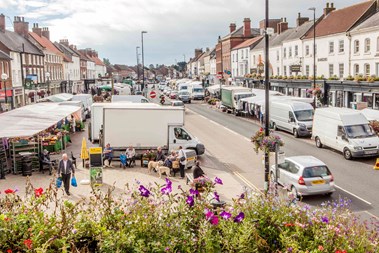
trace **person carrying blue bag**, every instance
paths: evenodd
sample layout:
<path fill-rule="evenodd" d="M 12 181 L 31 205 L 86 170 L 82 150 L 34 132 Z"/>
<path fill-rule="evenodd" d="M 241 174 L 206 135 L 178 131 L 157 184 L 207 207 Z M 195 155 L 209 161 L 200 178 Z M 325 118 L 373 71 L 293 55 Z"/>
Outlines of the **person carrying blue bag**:
<path fill-rule="evenodd" d="M 75 170 L 72 162 L 68 157 L 66 153 L 65 152 L 62 156 L 62 160 L 59 162 L 58 171 L 58 177 L 61 177 L 64 187 L 65 191 L 68 196 L 70 195 L 69 189 L 70 187 L 70 185 L 71 173 L 74 179 L 75 177 Z M 76 183 L 76 178 L 75 181 Z"/>

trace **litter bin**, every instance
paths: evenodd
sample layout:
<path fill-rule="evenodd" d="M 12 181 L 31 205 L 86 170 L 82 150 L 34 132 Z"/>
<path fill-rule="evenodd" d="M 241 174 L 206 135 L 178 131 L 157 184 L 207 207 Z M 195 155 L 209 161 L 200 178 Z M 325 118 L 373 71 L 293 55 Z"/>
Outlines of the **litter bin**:
<path fill-rule="evenodd" d="M 32 167 L 33 169 L 32 163 L 32 159 L 28 157 L 24 157 L 22 160 L 22 175 L 25 176 L 31 176 L 32 174 Z"/>

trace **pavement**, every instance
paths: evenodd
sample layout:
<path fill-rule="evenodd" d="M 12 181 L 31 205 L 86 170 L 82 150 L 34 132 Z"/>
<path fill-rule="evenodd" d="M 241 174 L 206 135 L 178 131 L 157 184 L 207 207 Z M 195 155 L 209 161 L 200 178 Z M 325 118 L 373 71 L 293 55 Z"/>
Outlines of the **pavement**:
<path fill-rule="evenodd" d="M 112 162 L 113 168 L 104 168 L 103 173 L 103 183 L 100 187 L 101 191 L 106 192 L 110 187 L 114 187 L 114 193 L 122 192 L 127 184 L 131 186 L 141 184 L 146 186 L 156 184 L 161 185 L 165 185 L 165 176 L 160 177 L 157 173 L 148 174 L 147 168 L 141 168 L 138 161 L 136 167 L 124 169 L 120 167 L 118 161 Z M 208 155 L 204 155 L 199 158 L 202 168 L 209 178 L 214 179 L 216 176 L 222 179 L 224 185 L 216 185 L 215 189 L 219 194 L 221 199 L 227 202 L 231 202 L 233 198 L 236 198 L 243 190 L 241 183 L 233 177 L 232 178 L 227 168 L 221 164 L 214 158 Z M 83 167 L 80 158 L 80 154 L 82 138 L 88 136 L 87 127 L 85 131 L 72 134 L 71 137 L 72 142 L 65 151 L 69 156 L 72 151 L 77 160 L 77 167 L 75 175 L 78 183 L 78 187 L 70 187 L 71 196 L 67 196 L 64 192 L 63 188 L 59 191 L 59 195 L 66 199 L 78 201 L 91 195 L 91 186 L 80 184 L 81 180 L 89 180 L 89 170 Z M 55 183 L 56 175 L 49 176 L 48 173 L 43 174 L 40 172 L 33 172 L 32 176 L 28 177 L 23 177 L 20 173 L 19 175 L 7 174 L 5 180 L 0 180 L 0 191 L 2 192 L 7 188 L 17 189 L 20 196 L 24 196 L 26 191 L 26 183 L 28 179 L 35 188 L 41 187 L 45 189 L 52 183 Z M 176 177 L 169 177 L 173 184 L 173 192 L 179 192 L 178 186 L 180 185 L 182 189 L 187 190 L 191 187 L 186 184 L 186 179 L 180 179 L 177 172 Z M 99 146 L 97 144 L 93 144 L 87 140 L 87 147 Z M 59 158 L 63 152 L 56 154 L 53 158 Z M 186 173 L 192 173 L 192 170 L 187 170 Z"/>

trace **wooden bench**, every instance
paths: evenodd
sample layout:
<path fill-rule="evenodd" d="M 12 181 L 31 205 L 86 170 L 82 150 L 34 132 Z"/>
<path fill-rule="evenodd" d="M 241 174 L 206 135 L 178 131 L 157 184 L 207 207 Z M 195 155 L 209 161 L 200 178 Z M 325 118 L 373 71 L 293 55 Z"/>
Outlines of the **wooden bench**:
<path fill-rule="evenodd" d="M 186 183 L 188 186 L 189 181 L 191 183 L 193 183 L 194 179 L 192 174 L 191 173 L 187 173 L 185 174 L 186 178 Z"/>

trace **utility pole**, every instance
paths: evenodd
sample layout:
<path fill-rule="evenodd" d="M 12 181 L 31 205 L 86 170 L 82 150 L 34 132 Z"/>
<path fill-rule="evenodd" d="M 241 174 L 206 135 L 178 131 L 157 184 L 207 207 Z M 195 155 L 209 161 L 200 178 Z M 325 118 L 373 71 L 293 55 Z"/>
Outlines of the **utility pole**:
<path fill-rule="evenodd" d="M 142 73 L 143 77 L 141 90 L 143 91 L 145 87 L 145 78 L 144 71 L 145 73 L 144 68 L 144 49 L 143 34 L 148 32 L 144 31 L 142 31 L 141 34 L 141 38 L 142 54 Z"/>
<path fill-rule="evenodd" d="M 138 49 L 141 47 L 137 46 L 136 48 L 136 52 L 137 66 L 137 79 L 138 81 L 140 77 L 139 66 L 139 56 Z"/>
<path fill-rule="evenodd" d="M 312 10 L 313 12 L 314 19 L 313 20 L 313 89 L 315 92 L 316 86 L 316 8 L 314 7 L 312 7 L 307 10 Z M 313 93 L 314 99 L 314 108 L 316 108 L 316 97 Z"/>
<path fill-rule="evenodd" d="M 269 35 L 267 30 L 269 25 L 269 0 L 265 0 L 265 38 L 264 36 L 265 42 L 265 121 L 264 119 L 265 129 L 264 127 L 265 136 L 268 137 L 270 133 L 269 132 L 269 84 L 270 86 L 269 77 L 269 63 L 270 65 L 269 56 Z M 264 158 L 264 165 L 265 169 L 264 174 L 264 190 L 266 194 L 267 194 L 269 187 L 269 151 L 265 151 Z"/>

